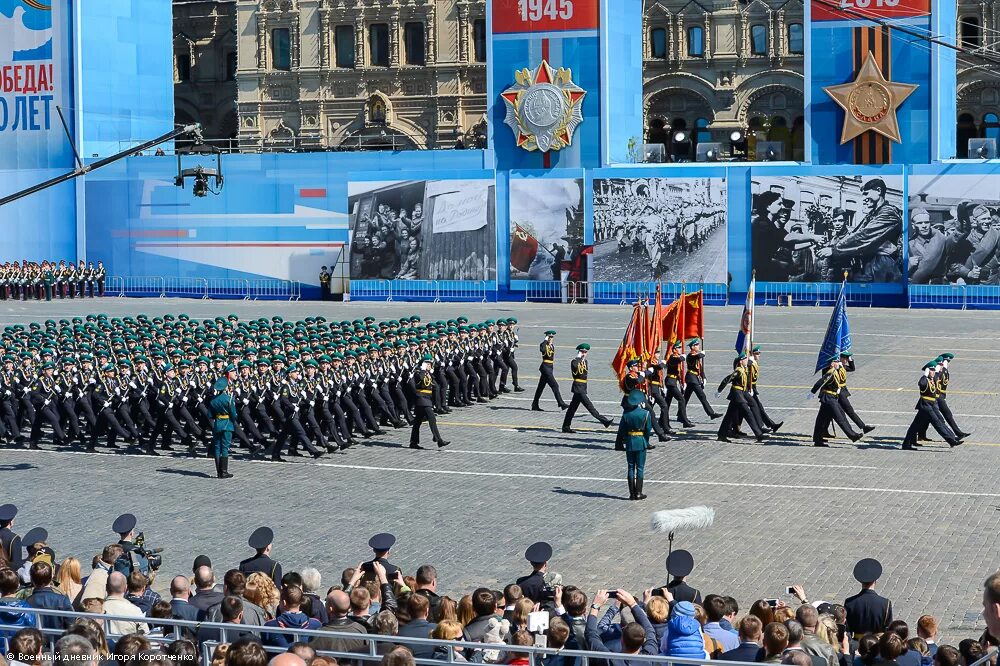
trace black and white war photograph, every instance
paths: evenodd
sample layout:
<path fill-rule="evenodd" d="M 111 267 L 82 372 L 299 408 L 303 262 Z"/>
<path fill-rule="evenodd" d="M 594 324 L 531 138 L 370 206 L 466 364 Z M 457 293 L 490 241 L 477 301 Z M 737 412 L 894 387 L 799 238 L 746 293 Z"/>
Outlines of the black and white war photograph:
<path fill-rule="evenodd" d="M 511 279 L 524 280 L 563 280 L 566 269 L 570 270 L 585 255 L 584 240 L 584 222 L 583 179 L 569 178 L 512 178 L 510 182 L 510 261 Z"/>
<path fill-rule="evenodd" d="M 496 280 L 495 197 L 494 180 L 465 180 L 349 182 L 348 187 L 348 206 L 351 235 L 350 274 L 352 279 L 419 280 Z"/>
<path fill-rule="evenodd" d="M 706 178 L 625 178 L 597 179 L 593 180 L 594 250 L 594 279 L 604 281 L 727 282 L 727 187 L 725 178 Z"/>
<path fill-rule="evenodd" d="M 1000 285 L 1000 197 L 994 180 L 987 174 L 950 175 L 911 175 L 909 181 L 908 275 L 912 284 Z"/>
<path fill-rule="evenodd" d="M 902 280 L 903 233 L 902 214 L 903 180 L 901 176 L 810 176 L 752 177 L 751 224 L 752 264 L 758 281 L 785 282 L 841 282 L 846 271 L 848 281 L 856 283 L 894 283 Z"/>

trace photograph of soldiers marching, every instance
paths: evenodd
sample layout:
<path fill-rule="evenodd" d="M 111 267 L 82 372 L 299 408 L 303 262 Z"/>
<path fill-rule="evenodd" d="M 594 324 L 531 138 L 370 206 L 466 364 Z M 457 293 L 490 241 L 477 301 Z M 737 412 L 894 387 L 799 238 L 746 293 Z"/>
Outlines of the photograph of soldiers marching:
<path fill-rule="evenodd" d="M 592 249 L 584 246 L 584 222 L 583 179 L 533 178 L 512 178 L 510 182 L 510 260 L 511 280 L 560 280 L 579 281 L 587 279 L 586 257 Z"/>
<path fill-rule="evenodd" d="M 1000 285 L 1000 196 L 988 177 L 981 175 L 914 176 L 909 179 L 909 203 L 908 270 L 910 282 L 916 284 Z"/>
<path fill-rule="evenodd" d="M 64 260 L 54 261 L 30 262 L 26 260 L 0 263 L 0 300 L 51 300 L 55 298 L 66 298 L 103 297 L 105 293 L 106 271 L 103 261 L 87 262 L 81 259 L 77 262 Z"/>
<path fill-rule="evenodd" d="M 495 188 L 494 180 L 476 180 L 404 181 L 382 182 L 351 182 L 348 186 L 348 206 L 351 237 L 350 273 L 352 279 L 425 280 L 496 280 Z"/>
<path fill-rule="evenodd" d="M 118 450 L 120 441 L 130 450 L 156 456 L 178 445 L 193 455 L 209 451 L 221 479 L 227 472 L 233 438 L 253 458 L 312 455 L 343 452 L 360 441 L 386 434 L 388 428 L 410 428 L 409 448 L 420 449 L 422 424 L 427 422 L 437 449 L 450 444 L 438 430 L 435 416 L 495 399 L 503 393 L 522 392 L 515 353 L 518 342 L 516 317 L 471 323 L 465 315 L 446 321 L 421 322 L 419 315 L 376 323 L 375 317 L 329 323 L 321 316 L 286 322 L 279 316 L 244 321 L 233 315 L 200 321 L 185 314 L 112 318 L 102 314 L 5 326 L 0 345 L 0 438 L 7 446 L 40 448 L 43 436 L 54 445 L 92 452 Z"/>
<path fill-rule="evenodd" d="M 597 279 L 607 281 L 727 282 L 727 188 L 725 178 L 616 178 L 593 180 L 594 222 L 594 273 Z"/>
<path fill-rule="evenodd" d="M 780 177 L 753 177 L 752 182 L 751 225 L 752 263 L 758 280 L 773 282 L 840 282 L 846 270 L 849 282 L 882 283 L 902 281 L 903 234 L 902 215 L 902 176 L 868 177 L 828 176 L 784 176 Z"/>

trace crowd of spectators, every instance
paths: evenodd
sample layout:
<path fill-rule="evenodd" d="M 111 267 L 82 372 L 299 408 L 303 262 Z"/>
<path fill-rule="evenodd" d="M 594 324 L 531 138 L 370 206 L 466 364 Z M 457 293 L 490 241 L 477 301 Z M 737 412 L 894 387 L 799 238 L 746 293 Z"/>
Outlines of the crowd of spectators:
<path fill-rule="evenodd" d="M 414 658 L 522 666 L 530 664 L 525 645 L 618 654 L 592 662 L 608 666 L 646 666 L 649 655 L 804 666 L 970 666 L 991 653 L 1000 635 L 1000 572 L 987 578 L 982 603 L 987 632 L 951 645 L 938 644 L 938 619 L 922 614 L 913 624 L 892 617 L 891 604 L 875 630 L 862 632 L 849 625 L 847 604 L 809 601 L 802 586 L 791 587 L 798 604 L 758 598 L 744 611 L 733 596 L 698 593 L 679 576 L 664 587 L 647 589 L 635 596 L 625 589 L 589 591 L 565 583 L 543 563 L 532 562 L 532 573 L 501 589 L 483 587 L 467 592 L 441 590 L 435 566 L 424 565 L 408 576 L 388 561 L 388 552 L 375 552 L 375 559 L 344 570 L 334 584 L 325 586 L 319 570 L 309 567 L 296 572 L 245 573 L 236 567 L 225 572 L 220 583 L 207 555 L 196 558 L 191 573 L 170 578 L 168 594 L 157 594 L 149 576 L 137 569 L 127 574 L 117 570 L 122 545 L 110 544 L 94 559 L 91 574 L 82 578 L 80 561 L 69 556 L 56 565 L 53 551 L 44 543 L 31 545 L 22 568 L 0 567 L 0 666 L 36 666 L 49 659 L 116 661 L 166 659 L 202 666 L 335 666 L 339 661 L 316 652 L 369 653 L 367 634 L 398 638 L 377 644 L 377 653 L 386 666 L 411 666 Z M 76 611 L 118 616 L 115 620 L 45 617 L 38 623 L 28 607 Z M 162 621 L 167 618 L 232 625 L 222 636 L 218 627 L 198 626 L 181 630 L 179 639 Z M 399 645 L 408 637 L 482 643 L 481 648 L 426 644 Z M 557 653 L 544 656 L 543 666 L 577 666 L 577 658 Z M 201 644 L 218 641 L 210 664 L 201 664 Z M 296 636 L 294 630 L 330 631 L 330 635 Z M 54 630 L 54 653 L 40 628 Z M 340 660 L 342 666 L 363 664 L 348 657 Z M 874 583 L 865 584 L 861 594 L 874 593 Z M 985 666 L 996 665 L 995 651 Z"/>

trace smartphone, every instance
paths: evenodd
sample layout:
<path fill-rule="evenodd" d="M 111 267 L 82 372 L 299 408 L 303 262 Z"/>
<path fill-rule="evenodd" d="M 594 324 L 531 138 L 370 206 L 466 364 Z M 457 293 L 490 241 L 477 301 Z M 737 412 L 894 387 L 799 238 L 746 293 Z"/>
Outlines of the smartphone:
<path fill-rule="evenodd" d="M 788 586 L 786 589 L 786 593 L 791 595 L 795 595 L 795 590 L 794 586 Z"/>
<path fill-rule="evenodd" d="M 777 606 L 778 600 L 778 599 L 774 598 L 776 599 L 765 599 L 766 603 L 772 608 Z"/>
<path fill-rule="evenodd" d="M 608 595 L 609 599 L 612 599 L 617 600 L 618 598 L 618 594 L 617 590 L 609 590 Z"/>

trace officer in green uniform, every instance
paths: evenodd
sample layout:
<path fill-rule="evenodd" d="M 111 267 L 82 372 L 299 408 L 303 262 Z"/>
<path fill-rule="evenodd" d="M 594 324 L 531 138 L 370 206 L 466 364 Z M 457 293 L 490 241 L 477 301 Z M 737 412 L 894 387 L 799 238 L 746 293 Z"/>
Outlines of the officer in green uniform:
<path fill-rule="evenodd" d="M 652 430 L 652 419 L 647 407 L 645 394 L 640 389 L 633 389 L 626 397 L 618 432 L 618 439 L 625 447 L 627 463 L 627 480 L 630 493 L 629 500 L 643 500 L 647 497 L 642 493 L 646 452 L 649 447 L 649 440 Z"/>
<path fill-rule="evenodd" d="M 213 416 L 212 441 L 212 450 L 215 461 L 218 478 L 233 478 L 232 474 L 228 472 L 228 463 L 231 444 L 236 420 L 238 416 L 233 398 L 229 390 L 229 383 L 228 376 L 232 366 L 227 369 L 226 375 L 217 380 L 214 386 L 217 395 L 209 402 L 210 410 Z"/>

